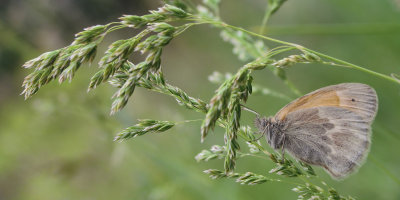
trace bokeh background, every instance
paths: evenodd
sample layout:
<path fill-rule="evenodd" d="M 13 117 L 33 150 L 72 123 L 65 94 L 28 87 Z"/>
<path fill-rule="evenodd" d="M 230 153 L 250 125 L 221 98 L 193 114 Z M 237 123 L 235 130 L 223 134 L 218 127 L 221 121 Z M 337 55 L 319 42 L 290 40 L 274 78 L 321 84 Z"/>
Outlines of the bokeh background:
<path fill-rule="evenodd" d="M 24 62 L 45 52 L 66 46 L 73 40 L 74 34 L 89 26 L 115 21 L 123 14 L 145 14 L 150 9 L 155 9 L 161 5 L 161 1 L 125 0 L 0 0 L 0 199 L 179 199 L 295 199 L 297 195 L 289 190 L 294 186 L 283 183 L 270 183 L 254 186 L 239 185 L 232 180 L 211 180 L 201 171 L 211 168 L 223 169 L 223 162 L 219 160 L 199 164 L 193 159 L 197 153 L 213 145 L 223 143 L 223 131 L 217 128 L 201 145 L 199 129 L 200 121 L 181 125 L 161 134 L 149 134 L 121 143 L 112 142 L 116 132 L 147 118 L 176 121 L 188 119 L 200 119 L 205 116 L 180 107 L 172 98 L 137 88 L 127 108 L 113 116 L 109 115 L 111 96 L 116 89 L 104 85 L 89 93 L 85 92 L 90 78 L 97 69 L 96 65 L 82 67 L 72 82 L 62 84 L 52 83 L 42 88 L 37 95 L 26 101 L 20 96 L 22 79 L 31 71 L 20 68 Z M 270 36 L 303 45 L 318 51 L 385 74 L 400 73 L 400 2 L 395 0 L 289 0 L 270 20 L 267 32 Z M 368 84 L 375 88 L 379 96 L 379 110 L 374 126 L 372 147 L 368 159 L 358 173 L 341 182 L 333 181 L 323 170 L 316 168 L 318 175 L 342 194 L 362 199 L 400 199 L 400 122 L 400 85 L 355 70 L 319 65 L 297 65 L 287 70 L 289 79 L 304 93 L 327 85 L 345 82 L 360 82 Z M 191 29 L 172 41 L 164 51 L 163 60 L 163 69 L 168 82 L 181 88 L 194 97 L 209 100 L 217 86 L 208 82 L 207 77 L 214 71 L 234 73 L 243 63 L 233 54 L 231 45 L 222 41 L 217 29 L 206 26 L 200 26 Z M 221 5 L 221 16 L 228 23 L 256 31 L 261 22 L 267 0 L 224 0 Z M 272 115 L 288 101 L 268 96 L 252 95 L 246 105 L 266 115 Z M 268 70 L 256 72 L 254 82 L 295 98 L 285 85 Z M 267 174 L 272 165 L 270 161 L 256 158 L 243 158 L 238 161 L 237 171 Z M 126 38 L 134 34 L 127 30 L 114 33 L 107 37 L 99 52 L 104 52 L 108 44 L 117 39 Z M 246 113 L 243 117 L 243 124 L 250 125 L 254 116 Z"/>

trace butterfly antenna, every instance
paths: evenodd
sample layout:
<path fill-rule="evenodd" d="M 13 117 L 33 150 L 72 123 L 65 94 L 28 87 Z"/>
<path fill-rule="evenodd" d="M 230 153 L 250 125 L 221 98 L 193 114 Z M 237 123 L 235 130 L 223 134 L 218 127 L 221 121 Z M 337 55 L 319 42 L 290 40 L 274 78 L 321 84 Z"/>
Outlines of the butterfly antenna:
<path fill-rule="evenodd" d="M 260 115 L 260 114 L 253 110 L 247 107 L 242 104 L 240 104 L 242 109 L 250 112 L 257 115 L 258 118 Z M 261 136 L 256 139 L 251 140 L 254 142 L 256 142 L 257 141 L 265 135 L 263 133 Z"/>
<path fill-rule="evenodd" d="M 264 134 L 261 135 L 261 136 L 256 139 L 253 139 L 252 142 L 256 142 L 264 136 Z M 253 134 L 254 134 L 254 133 L 253 132 Z"/>
<path fill-rule="evenodd" d="M 242 109 L 253 113 L 257 115 L 258 116 L 260 116 L 260 114 L 253 110 L 247 107 L 242 104 L 240 104 Z"/>

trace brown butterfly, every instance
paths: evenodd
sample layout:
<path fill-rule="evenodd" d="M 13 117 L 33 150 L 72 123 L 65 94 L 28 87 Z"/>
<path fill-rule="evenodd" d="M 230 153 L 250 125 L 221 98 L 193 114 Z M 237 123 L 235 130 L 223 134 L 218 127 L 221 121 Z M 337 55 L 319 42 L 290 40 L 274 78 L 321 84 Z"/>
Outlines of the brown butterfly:
<path fill-rule="evenodd" d="M 271 147 L 277 150 L 287 151 L 296 158 L 306 163 L 321 166 L 334 178 L 340 179 L 346 177 L 357 169 L 364 161 L 369 151 L 371 140 L 371 125 L 377 111 L 378 100 L 377 95 L 374 89 L 367 85 L 359 83 L 344 83 L 330 86 L 319 89 L 297 99 L 282 108 L 274 117 L 264 118 L 256 117 L 255 124 L 261 133 L 266 136 L 267 141 Z"/>

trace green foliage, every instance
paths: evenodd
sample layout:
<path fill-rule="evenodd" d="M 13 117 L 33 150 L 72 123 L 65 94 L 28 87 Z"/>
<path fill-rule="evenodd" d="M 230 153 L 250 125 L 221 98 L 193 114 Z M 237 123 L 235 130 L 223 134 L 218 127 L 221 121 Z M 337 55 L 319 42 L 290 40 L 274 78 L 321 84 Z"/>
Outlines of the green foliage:
<path fill-rule="evenodd" d="M 184 1 L 172 1 L 162 7 L 143 16 L 127 15 L 120 17 L 120 21 L 107 24 L 90 27 L 77 34 L 74 41 L 69 46 L 53 51 L 45 53 L 25 63 L 22 67 L 34 69 L 32 73 L 26 77 L 23 83 L 25 99 L 31 97 L 43 86 L 56 79 L 60 82 L 73 78 L 77 70 L 85 63 L 91 63 L 94 59 L 99 45 L 108 33 L 124 28 L 140 29 L 139 33 L 135 36 L 130 38 L 113 42 L 101 58 L 99 64 L 100 70 L 92 76 L 89 86 L 89 90 L 94 89 L 103 83 L 107 83 L 118 88 L 113 97 L 111 111 L 112 115 L 124 108 L 134 92 L 136 87 L 140 87 L 153 91 L 171 96 L 182 106 L 205 115 L 201 128 L 201 141 L 204 141 L 210 131 L 216 126 L 220 126 L 225 129 L 224 145 L 215 145 L 209 150 L 204 150 L 195 157 L 197 161 L 208 161 L 212 159 L 224 159 L 224 170 L 211 169 L 203 171 L 213 179 L 220 178 L 233 178 L 241 184 L 253 185 L 268 182 L 281 182 L 281 179 L 275 179 L 249 172 L 243 174 L 234 172 L 238 157 L 255 156 L 269 159 L 276 166 L 269 171 L 270 176 L 287 177 L 300 181 L 293 190 L 299 194 L 299 199 L 344 199 L 332 187 L 325 185 L 319 186 L 308 181 L 318 179 L 312 167 L 304 163 L 281 158 L 277 155 L 269 152 L 256 140 L 250 127 L 241 126 L 242 105 L 246 103 L 253 91 L 288 99 L 285 95 L 254 84 L 252 73 L 261 70 L 268 69 L 281 79 L 294 94 L 299 95 L 299 91 L 287 78 L 285 72 L 289 67 L 299 63 L 307 64 L 315 63 L 346 67 L 368 73 L 399 84 L 395 75 L 390 77 L 326 55 L 299 45 L 275 39 L 227 24 L 219 18 L 219 0 L 204 0 L 202 5 L 194 7 L 191 3 Z M 164 47 L 179 35 L 189 28 L 200 24 L 207 24 L 221 30 L 221 37 L 226 41 L 233 44 L 233 51 L 241 60 L 249 62 L 238 69 L 236 73 L 225 78 L 211 78 L 220 85 L 209 102 L 190 96 L 181 89 L 166 82 L 161 68 L 161 58 Z M 124 140 L 151 132 L 163 132 L 175 126 L 178 122 L 151 120 L 141 120 L 138 124 L 128 127 L 116 136 L 114 140 Z M 270 0 L 263 24 L 265 25 L 269 16 L 277 11 L 285 1 L 281 0 Z M 247 154 L 239 147 L 240 138 L 248 144 L 250 150 Z M 145 56 L 143 61 L 130 60 L 131 54 L 140 54 Z M 268 41 L 278 46 L 271 48 L 267 47 L 264 41 Z M 176 22 L 184 25 L 174 25 Z"/>

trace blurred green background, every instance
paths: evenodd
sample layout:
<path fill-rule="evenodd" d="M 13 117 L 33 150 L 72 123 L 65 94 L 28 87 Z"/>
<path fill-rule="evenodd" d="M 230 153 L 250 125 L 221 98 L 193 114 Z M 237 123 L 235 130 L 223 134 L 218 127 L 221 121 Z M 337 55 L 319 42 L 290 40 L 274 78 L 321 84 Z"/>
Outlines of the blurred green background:
<path fill-rule="evenodd" d="M 193 159 L 197 153 L 213 145 L 223 143 L 223 130 L 217 128 L 204 143 L 200 143 L 200 122 L 180 125 L 163 134 L 149 134 L 121 143 L 112 142 L 116 132 L 147 118 L 176 121 L 188 119 L 200 119 L 205 116 L 181 107 L 172 98 L 137 88 L 125 110 L 109 117 L 110 97 L 116 89 L 104 85 L 90 93 L 86 92 L 90 77 L 97 69 L 96 65 L 81 67 L 72 83 L 52 83 L 44 87 L 37 95 L 26 101 L 20 95 L 23 78 L 31 71 L 20 68 L 24 62 L 45 52 L 66 46 L 73 40 L 74 34 L 89 26 L 111 22 L 123 14 L 145 14 L 150 9 L 155 9 L 161 5 L 160 1 L 130 0 L 0 0 L 0 199 L 192 199 L 295 199 L 297 195 L 289 190 L 294 186 L 283 183 L 267 183 L 255 186 L 242 186 L 231 180 L 211 180 L 201 171 L 211 168 L 223 169 L 223 162 L 219 160 L 199 164 Z M 384 74 L 400 73 L 400 2 L 395 0 L 289 0 L 270 20 L 267 32 L 270 36 L 299 44 Z M 289 79 L 304 93 L 332 84 L 344 82 L 360 82 L 368 84 L 375 88 L 379 97 L 379 110 L 374 126 L 372 147 L 368 159 L 358 173 L 340 182 L 334 181 L 322 170 L 316 167 L 318 175 L 344 195 L 350 195 L 359 199 L 400 199 L 400 132 L 400 85 L 355 70 L 318 65 L 304 65 L 299 64 L 287 70 Z M 217 29 L 206 26 L 192 28 L 172 41 L 164 51 L 163 60 L 163 69 L 168 82 L 181 88 L 194 97 L 209 100 L 217 86 L 208 82 L 207 77 L 214 71 L 234 73 L 243 64 L 232 54 L 231 45 L 222 41 Z M 228 23 L 256 31 L 261 22 L 267 0 L 224 0 L 221 5 L 221 17 Z M 272 115 L 289 102 L 275 97 L 252 95 L 246 105 L 265 115 Z M 237 171 L 267 174 L 272 165 L 269 161 L 255 158 L 238 159 Z M 295 98 L 282 82 L 266 70 L 255 73 L 254 83 L 276 90 Z M 99 52 L 104 52 L 109 42 L 134 35 L 128 30 L 110 34 Z M 246 113 L 242 116 L 243 124 L 251 125 L 253 115 Z"/>

